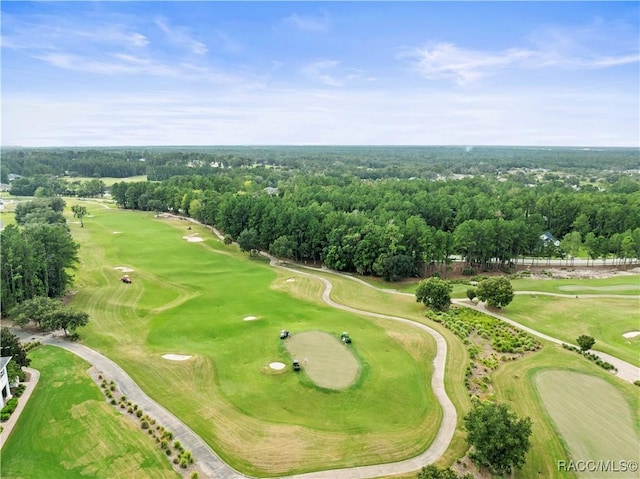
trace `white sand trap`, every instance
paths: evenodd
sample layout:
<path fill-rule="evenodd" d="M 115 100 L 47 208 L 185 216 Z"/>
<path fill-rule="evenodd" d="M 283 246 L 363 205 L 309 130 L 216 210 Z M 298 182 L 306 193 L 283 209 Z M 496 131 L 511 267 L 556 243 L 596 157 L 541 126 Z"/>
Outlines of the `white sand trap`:
<path fill-rule="evenodd" d="M 113 268 L 113 269 L 122 271 L 122 272 L 126 273 L 130 272 L 134 272 L 135 270 L 131 268 L 120 266 L 116 267 Z"/>
<path fill-rule="evenodd" d="M 182 238 L 186 240 L 189 242 L 203 242 L 204 240 L 203 238 L 196 236 L 185 236 Z"/>
<path fill-rule="evenodd" d="M 256 320 L 259 318 L 255 316 L 247 316 L 242 319 L 245 321 L 251 321 Z"/>
<path fill-rule="evenodd" d="M 269 367 L 274 370 L 281 370 L 285 368 L 285 364 L 280 362 L 273 362 L 269 364 Z"/>
<path fill-rule="evenodd" d="M 113 231 L 112 234 L 122 234 L 122 232 L 117 231 Z"/>
<path fill-rule="evenodd" d="M 166 354 L 162 355 L 162 358 L 169 360 L 176 361 L 184 361 L 189 359 L 193 356 L 186 355 L 172 354 Z"/>
<path fill-rule="evenodd" d="M 295 282 L 295 278 L 289 278 L 284 282 L 289 283 Z"/>
<path fill-rule="evenodd" d="M 628 339 L 633 338 L 637 336 L 640 336 L 640 331 L 631 331 L 623 334 L 623 337 Z"/>

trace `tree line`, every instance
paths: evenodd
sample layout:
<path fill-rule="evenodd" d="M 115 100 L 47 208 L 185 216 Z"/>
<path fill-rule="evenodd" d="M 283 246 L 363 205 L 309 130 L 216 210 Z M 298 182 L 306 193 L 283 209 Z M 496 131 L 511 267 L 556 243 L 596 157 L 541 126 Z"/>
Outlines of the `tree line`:
<path fill-rule="evenodd" d="M 62 212 L 66 203 L 60 198 L 46 198 L 18 204 L 15 211 L 16 225 L 9 225 L 0 232 L 0 240 L 2 247 L 0 257 L 0 283 L 1 313 L 4 315 L 14 307 L 24 301 L 37 297 L 61 298 L 73 281 L 71 272 L 78 260 L 78 244 L 73 241 Z"/>
<path fill-rule="evenodd" d="M 353 175 L 310 175 L 299 172 L 286 174 L 256 168 L 238 172 L 221 172 L 212 176 L 179 176 L 160 182 L 115 183 L 110 192 L 121 208 L 184 214 L 223 231 L 248 251 L 255 249 L 269 250 L 275 255 L 300 261 L 320 261 L 337 270 L 382 276 L 388 279 L 427 274 L 437 268 L 446 266 L 452 255 L 461 255 L 469 266 L 478 270 L 507 268 L 521 256 L 565 257 L 586 250 L 592 258 L 612 256 L 634 260 L 640 257 L 640 191 L 623 192 L 594 189 L 579 190 L 553 180 L 533 187 L 516 182 L 480 177 L 444 181 L 387 179 L 365 180 Z M 542 241 L 541 234 L 550 232 L 561 242 Z"/>

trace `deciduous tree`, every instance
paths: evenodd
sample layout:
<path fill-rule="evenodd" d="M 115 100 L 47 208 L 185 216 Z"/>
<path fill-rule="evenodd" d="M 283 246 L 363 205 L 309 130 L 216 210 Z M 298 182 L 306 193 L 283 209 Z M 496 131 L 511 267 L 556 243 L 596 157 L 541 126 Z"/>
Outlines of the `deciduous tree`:
<path fill-rule="evenodd" d="M 530 447 L 531 419 L 527 417 L 521 419 L 505 404 L 486 402 L 477 403 L 464 419 L 465 427 L 468 432 L 467 441 L 474 449 L 471 456 L 478 464 L 489 467 L 494 473 L 501 474 L 508 473 L 514 468 L 518 468 L 524 465 L 527 453 Z"/>
<path fill-rule="evenodd" d="M 511 283 L 508 278 L 500 276 L 486 279 L 480 282 L 477 289 L 477 296 L 481 301 L 485 301 L 489 306 L 498 307 L 503 307 L 509 304 L 513 300 L 514 294 Z"/>
<path fill-rule="evenodd" d="M 453 289 L 449 282 L 436 277 L 431 277 L 431 278 L 421 281 L 416 291 L 416 301 L 424 303 L 427 306 L 440 311 L 448 310 L 451 302 L 451 293 Z"/>

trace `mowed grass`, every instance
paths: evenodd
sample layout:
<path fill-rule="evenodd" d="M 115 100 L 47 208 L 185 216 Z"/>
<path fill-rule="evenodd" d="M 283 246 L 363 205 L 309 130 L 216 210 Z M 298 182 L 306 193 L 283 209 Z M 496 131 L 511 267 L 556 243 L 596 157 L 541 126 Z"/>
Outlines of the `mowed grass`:
<path fill-rule="evenodd" d="M 575 345 L 576 338 L 582 334 L 591 336 L 596 339 L 595 349 L 606 352 L 637 366 L 640 366 L 640 335 L 633 338 L 624 338 L 623 333 L 640 330 L 640 298 L 601 298 L 573 297 L 565 298 L 540 295 L 516 295 L 512 303 L 504 309 L 504 314 L 515 321 L 546 334 Z"/>
<path fill-rule="evenodd" d="M 284 345 L 291 355 L 300 362 L 301 370 L 298 375 L 302 376 L 307 375 L 312 382 L 320 387 L 330 389 L 343 389 L 351 385 L 357 378 L 361 368 L 359 362 L 352 351 L 356 346 L 342 344 L 337 338 L 326 333 L 317 331 L 307 331 L 295 335 L 285 340 Z"/>
<path fill-rule="evenodd" d="M 622 274 L 608 278 L 580 279 L 516 279 L 512 280 L 512 285 L 515 291 L 537 291 L 571 295 L 592 294 L 640 295 L 640 276 L 634 275 Z"/>
<path fill-rule="evenodd" d="M 84 182 L 97 179 L 103 181 L 107 187 L 111 187 L 113 184 L 123 182 L 142 182 L 147 181 L 147 175 L 137 175 L 139 176 L 126 177 L 122 178 L 106 177 L 97 178 L 91 177 L 65 177 L 64 179 L 70 182 L 80 181 Z"/>
<path fill-rule="evenodd" d="M 436 330 L 444 337 L 447 343 L 447 360 L 445 370 L 445 385 L 447 393 L 456 407 L 458 415 L 458 427 L 448 450 L 438 462 L 440 466 L 449 465 L 456 459 L 464 454 L 467 448 L 464 432 L 462 430 L 463 416 L 472 406 L 464 384 L 465 372 L 469 359 L 466 347 L 457 336 L 440 324 L 429 320 L 425 316 L 425 306 L 415 301 L 415 296 L 394 294 L 374 289 L 342 276 L 315 270 L 314 274 L 321 276 L 332 282 L 333 286 L 331 297 L 336 302 L 358 309 L 406 318 L 427 325 Z M 302 299 L 314 297 L 320 294 L 323 286 L 303 274 L 308 270 L 300 269 L 300 274 L 293 276 L 294 282 L 287 282 L 285 278 L 292 279 L 291 272 L 283 272 L 273 286 Z M 371 319 L 383 327 L 392 322 L 379 319 Z M 434 343 L 432 336 L 425 336 L 427 341 Z M 349 330 L 352 336 L 354 331 Z"/>
<path fill-rule="evenodd" d="M 634 426 L 633 412 L 625 399 L 617 389 L 602 379 L 593 376 L 566 370 L 550 370 L 541 372 L 534 377 L 534 385 L 552 421 L 563 439 L 567 444 L 573 460 L 591 461 L 610 460 L 618 464 L 622 461 L 638 460 L 639 436 Z M 620 472 L 586 471 L 579 474 L 579 477 L 592 477 L 605 478 L 622 477 Z M 590 420 L 584 420 L 587 414 Z M 627 476 L 634 477 L 635 473 Z"/>
<path fill-rule="evenodd" d="M 178 478 L 169 461 L 151 438 L 145 432 L 106 403 L 98 387 L 85 371 L 90 365 L 68 351 L 50 346 L 43 346 L 31 351 L 32 366 L 40 371 L 40 381 L 3 449 L 0 473 L 3 479 L 26 479 L 119 478 Z"/>
<path fill-rule="evenodd" d="M 85 343 L 117 361 L 148 393 L 188 424 L 232 466 L 248 474 L 274 475 L 397 460 L 417 455 L 428 446 L 440 426 L 441 410 L 430 389 L 434 344 L 430 336 L 406 325 L 378 323 L 322 305 L 317 297 L 296 298 L 277 286 L 280 275 L 263 261 L 255 261 L 218 241 L 208 229 L 181 221 L 155 219 L 153 214 L 103 209 L 89 205 L 93 217 L 85 221 L 85 229 L 71 224 L 73 233 L 82 245 L 77 291 L 72 304 L 90 312 L 91 324 L 80 332 Z M 265 366 L 274 361 L 290 363 L 290 356 L 282 347 L 279 333 L 283 328 L 292 331 L 319 330 L 334 336 L 347 329 L 358 340 L 357 353 L 367 375 L 345 391 L 329 393 L 306 383 L 294 374 L 265 374 Z M 192 360 L 177 363 L 160 358 L 165 353 L 194 355 Z M 132 268 L 133 284 L 121 284 L 119 266 Z M 200 243 L 186 242 L 183 236 L 196 233 L 207 240 Z M 246 316 L 258 316 L 259 320 L 243 321 Z M 309 285 L 308 292 L 321 290 Z"/>
<path fill-rule="evenodd" d="M 491 376 L 496 389 L 496 399 L 510 404 L 519 416 L 530 416 L 533 422 L 530 451 L 527 455 L 527 461 L 523 468 L 516 471 L 515 478 L 528 479 L 535 477 L 554 478 L 568 478 L 577 477 L 571 472 L 558 470 L 558 460 L 577 459 L 569 448 L 569 438 L 560 435 L 538 393 L 535 377 L 546 372 L 566 371 L 597 379 L 606 383 L 624 399 L 624 406 L 620 412 L 622 416 L 631 417 L 631 427 L 635 434 L 636 440 L 630 445 L 637 447 L 637 434 L 640 429 L 640 398 L 636 386 L 618 379 L 584 358 L 560 347 L 543 341 L 544 346 L 542 350 L 515 361 L 505 363 Z M 596 421 L 597 410 L 592 410 L 587 407 L 582 407 L 576 421 L 582 423 Z M 573 389 L 568 383 L 562 396 L 571 397 L 577 402 L 580 389 Z M 605 425 L 604 430 L 612 429 L 616 425 Z M 593 394 L 600 397 L 601 393 L 596 389 Z M 637 456 L 626 459 L 637 459 Z"/>

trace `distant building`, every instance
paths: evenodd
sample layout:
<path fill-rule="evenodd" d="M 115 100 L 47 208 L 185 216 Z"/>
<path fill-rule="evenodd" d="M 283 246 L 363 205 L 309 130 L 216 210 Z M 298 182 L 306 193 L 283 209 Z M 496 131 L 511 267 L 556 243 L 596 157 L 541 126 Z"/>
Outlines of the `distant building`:
<path fill-rule="evenodd" d="M 269 196 L 278 195 L 279 191 L 278 188 L 270 187 L 265 187 L 264 190 Z"/>
<path fill-rule="evenodd" d="M 8 174 L 8 181 L 11 182 L 15 180 L 15 179 L 22 178 L 22 176 L 17 174 Z"/>
<path fill-rule="evenodd" d="M 541 240 L 545 246 L 551 243 L 555 246 L 558 247 L 560 246 L 560 241 L 555 238 L 550 232 L 544 232 L 540 237 Z"/>
<path fill-rule="evenodd" d="M 0 388 L 1 392 L 0 399 L 0 407 L 4 407 L 6 400 L 10 399 L 12 396 L 10 392 L 10 387 L 9 380 L 7 372 L 7 366 L 12 358 L 11 356 L 6 357 L 0 357 Z"/>

